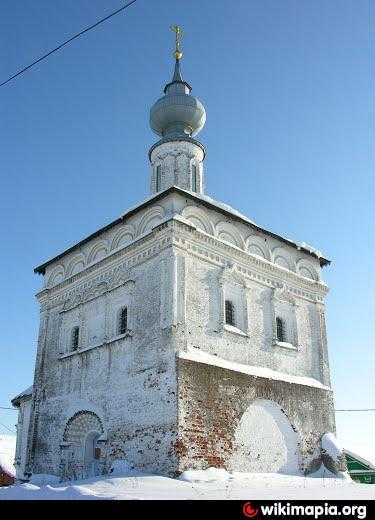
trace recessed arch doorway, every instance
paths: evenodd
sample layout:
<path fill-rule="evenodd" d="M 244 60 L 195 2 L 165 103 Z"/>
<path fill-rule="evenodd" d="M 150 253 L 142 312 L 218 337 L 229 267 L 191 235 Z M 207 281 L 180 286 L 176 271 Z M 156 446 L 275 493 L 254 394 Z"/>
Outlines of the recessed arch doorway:
<path fill-rule="evenodd" d="M 77 413 L 68 421 L 64 432 L 63 439 L 61 459 L 61 471 L 63 480 L 74 480 L 87 477 L 98 476 L 101 472 L 101 467 L 102 457 L 101 448 L 98 441 L 102 437 L 104 432 L 101 420 L 96 414 L 90 411 L 82 411 Z"/>

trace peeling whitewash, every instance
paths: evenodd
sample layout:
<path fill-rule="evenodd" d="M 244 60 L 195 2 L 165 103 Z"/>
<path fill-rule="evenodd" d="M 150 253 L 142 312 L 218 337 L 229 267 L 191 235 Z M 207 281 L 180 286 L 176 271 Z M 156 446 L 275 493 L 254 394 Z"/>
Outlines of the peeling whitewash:
<path fill-rule="evenodd" d="M 328 289 L 321 280 L 319 259 L 293 245 L 261 232 L 248 221 L 241 221 L 213 202 L 202 204 L 203 196 L 185 195 L 183 190 L 167 190 L 99 234 L 45 267 L 45 287 L 37 294 L 42 309 L 27 455 L 27 472 L 55 474 L 64 479 L 108 471 L 114 459 L 126 459 L 130 465 L 152 472 L 173 475 L 190 468 L 203 469 L 211 465 L 237 470 L 275 471 L 279 469 L 311 470 L 318 464 L 320 435 L 334 429 L 332 397 L 329 388 L 329 369 L 324 324 L 324 298 Z M 254 391 L 257 384 L 251 375 L 232 373 L 229 369 L 213 367 L 214 375 L 208 376 L 207 367 L 175 356 L 192 347 L 228 361 L 272 370 L 298 377 L 314 378 L 323 388 L 301 390 L 300 384 L 267 379 L 267 389 Z M 254 446 L 261 448 L 261 437 L 248 438 L 257 421 L 273 441 L 262 450 L 272 450 L 269 459 L 252 459 Z M 288 325 L 286 342 L 277 342 L 275 326 L 275 316 L 280 314 Z M 235 302 L 236 326 L 226 325 L 224 302 L 227 297 Z M 127 330 L 119 333 L 119 314 L 127 307 Z M 80 328 L 76 348 L 71 347 L 74 327 Z M 303 392 L 305 403 L 296 405 Z"/>

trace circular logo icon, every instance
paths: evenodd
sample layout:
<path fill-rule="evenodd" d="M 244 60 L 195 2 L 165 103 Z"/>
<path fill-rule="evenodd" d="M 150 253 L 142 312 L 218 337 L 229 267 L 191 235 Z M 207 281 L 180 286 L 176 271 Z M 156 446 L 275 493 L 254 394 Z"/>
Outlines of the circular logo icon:
<path fill-rule="evenodd" d="M 258 508 L 254 507 L 252 503 L 250 502 L 245 502 L 242 509 L 244 516 L 246 516 L 248 518 L 255 518 L 258 514 Z"/>

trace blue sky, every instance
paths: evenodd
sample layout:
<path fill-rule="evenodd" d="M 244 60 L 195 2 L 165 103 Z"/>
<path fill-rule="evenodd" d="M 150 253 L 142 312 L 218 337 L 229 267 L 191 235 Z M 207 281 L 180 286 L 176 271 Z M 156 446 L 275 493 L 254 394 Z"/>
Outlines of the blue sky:
<path fill-rule="evenodd" d="M 147 150 L 156 141 L 148 126 L 148 110 L 172 74 L 172 23 L 180 23 L 185 29 L 183 74 L 207 109 L 207 123 L 199 138 L 207 147 L 206 171 L 207 193 L 241 210 L 260 225 L 291 238 L 309 243 L 324 251 L 333 262 L 323 275 L 332 290 L 327 299 L 327 322 L 331 368 L 337 408 L 375 408 L 374 375 L 374 259 L 375 75 L 375 2 L 368 0 L 217 0 L 139 0 L 132 7 L 0 89 L 1 119 L 1 209 L 2 231 L 1 277 L 0 406 L 7 406 L 11 397 L 32 382 L 38 323 L 38 308 L 34 296 L 42 281 L 31 269 L 110 221 L 148 194 L 149 172 Z M 0 7 L 0 81 L 84 27 L 122 5 L 121 0 L 41 0 L 37 2 L 2 0 Z M 339 414 L 337 428 L 344 443 L 353 447 L 372 446 L 375 428 L 375 413 Z M 11 427 L 15 421 L 15 413 L 0 410 L 0 422 Z"/>

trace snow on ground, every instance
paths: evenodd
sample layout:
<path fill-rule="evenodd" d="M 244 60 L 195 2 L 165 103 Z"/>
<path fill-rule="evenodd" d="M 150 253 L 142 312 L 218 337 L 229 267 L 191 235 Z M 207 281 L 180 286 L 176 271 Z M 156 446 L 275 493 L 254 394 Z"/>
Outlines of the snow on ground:
<path fill-rule="evenodd" d="M 177 499 L 236 499 L 245 500 L 254 499 L 258 500 L 267 499 L 298 499 L 325 499 L 332 500 L 336 499 L 355 500 L 375 498 L 375 485 L 356 484 L 350 480 L 329 477 L 328 471 L 326 479 L 319 476 L 308 477 L 273 474 L 228 473 L 224 470 L 211 468 L 205 471 L 188 471 L 183 473 L 180 479 L 171 479 L 166 477 L 147 475 L 124 477 L 115 476 L 94 478 L 69 484 L 50 484 L 39 486 L 32 484 L 20 484 L 0 489 L 0 500 L 15 499 L 20 500 L 63 499 L 67 500 L 76 499 L 82 500 L 103 499 L 140 500 Z"/>
<path fill-rule="evenodd" d="M 16 471 L 14 466 L 14 462 L 16 445 L 16 435 L 0 435 L 0 467 L 4 470 L 11 476 L 15 476 Z"/>

